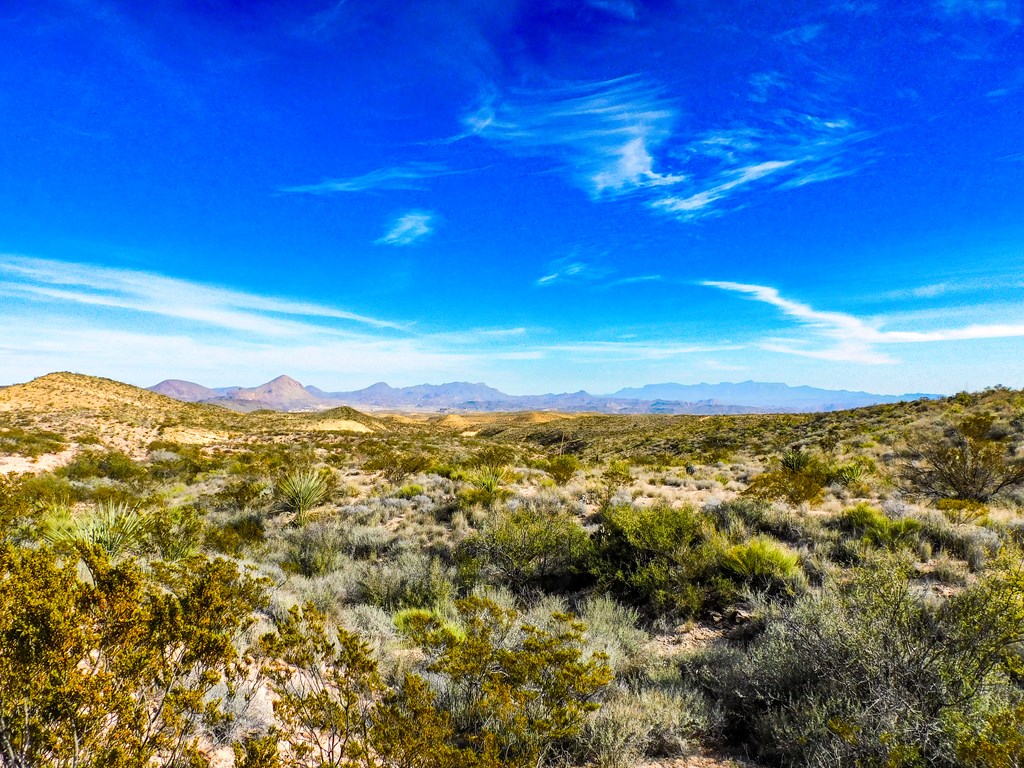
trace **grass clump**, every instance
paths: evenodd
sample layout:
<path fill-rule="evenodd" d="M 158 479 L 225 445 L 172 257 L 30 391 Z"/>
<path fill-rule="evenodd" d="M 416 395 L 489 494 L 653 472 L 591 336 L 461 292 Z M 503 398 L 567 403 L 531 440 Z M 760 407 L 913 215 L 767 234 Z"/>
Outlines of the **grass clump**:
<path fill-rule="evenodd" d="M 723 553 L 720 561 L 722 568 L 736 580 L 751 588 L 775 596 L 784 595 L 791 596 L 806 590 L 806 579 L 800 566 L 799 556 L 768 537 L 756 537 L 744 543 L 734 545 Z"/>
<path fill-rule="evenodd" d="M 912 518 L 906 518 L 899 520 L 892 520 L 881 510 L 863 502 L 843 511 L 836 522 L 837 528 L 847 535 L 875 546 L 890 549 L 913 545 L 923 527 L 920 521 Z"/>

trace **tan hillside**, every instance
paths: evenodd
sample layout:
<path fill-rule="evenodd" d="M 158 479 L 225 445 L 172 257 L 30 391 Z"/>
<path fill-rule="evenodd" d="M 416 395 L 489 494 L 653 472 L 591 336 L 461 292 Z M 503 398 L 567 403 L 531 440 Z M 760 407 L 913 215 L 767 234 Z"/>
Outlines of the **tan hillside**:
<path fill-rule="evenodd" d="M 181 410 L 182 403 L 165 396 L 156 394 L 144 389 L 109 379 L 66 372 L 58 372 L 45 375 L 23 384 L 17 384 L 0 390 L 0 411 L 27 411 L 74 412 L 91 411 L 96 412 L 112 409 L 151 412 L 175 412 Z"/>
<path fill-rule="evenodd" d="M 346 407 L 311 413 L 287 413 L 268 411 L 241 413 L 215 405 L 183 402 L 154 392 L 110 379 L 66 372 L 46 374 L 29 382 L 0 389 L 0 428 L 11 427 L 51 430 L 63 437 L 73 448 L 61 452 L 59 463 L 64 463 L 73 456 L 78 443 L 97 443 L 141 456 L 153 440 L 165 440 L 184 444 L 229 446 L 245 435 L 263 434 L 286 442 L 310 431 L 359 433 L 388 432 L 402 427 Z M 58 459 L 51 457 L 25 465 L 21 459 L 10 465 L 15 470 L 49 467 Z"/>

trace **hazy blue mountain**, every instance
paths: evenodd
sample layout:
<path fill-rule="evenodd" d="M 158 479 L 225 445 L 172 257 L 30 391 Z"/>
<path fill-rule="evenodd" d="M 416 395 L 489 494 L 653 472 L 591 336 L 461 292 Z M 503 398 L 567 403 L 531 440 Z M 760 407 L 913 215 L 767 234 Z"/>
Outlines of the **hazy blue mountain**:
<path fill-rule="evenodd" d="M 188 381 L 173 379 L 168 379 L 148 388 L 149 390 L 184 402 L 201 402 L 215 398 L 219 395 L 216 390 Z"/>
<path fill-rule="evenodd" d="M 897 395 L 881 395 L 857 391 L 819 389 L 807 386 L 791 386 L 781 383 L 746 381 L 738 383 L 700 384 L 687 385 L 675 383 L 650 384 L 641 387 L 620 389 L 609 397 L 648 400 L 685 401 L 709 401 L 742 405 L 763 410 L 808 411 L 829 411 L 936 396 L 920 393 Z"/>
<path fill-rule="evenodd" d="M 211 388 L 180 380 L 167 380 L 151 388 L 155 392 L 189 402 L 205 402 L 245 411 L 263 408 L 282 410 L 321 410 L 342 405 L 363 409 L 428 411 L 515 411 L 534 410 L 636 414 L 652 413 L 673 414 L 734 414 L 738 413 L 827 411 L 927 397 L 919 394 L 895 396 L 750 381 L 738 383 L 684 385 L 675 383 L 656 384 L 623 389 L 611 395 L 594 395 L 583 390 L 571 393 L 513 396 L 482 383 L 459 382 L 393 387 L 382 381 L 359 390 L 329 393 L 314 386 L 306 386 L 287 376 L 280 376 L 258 387 Z"/>

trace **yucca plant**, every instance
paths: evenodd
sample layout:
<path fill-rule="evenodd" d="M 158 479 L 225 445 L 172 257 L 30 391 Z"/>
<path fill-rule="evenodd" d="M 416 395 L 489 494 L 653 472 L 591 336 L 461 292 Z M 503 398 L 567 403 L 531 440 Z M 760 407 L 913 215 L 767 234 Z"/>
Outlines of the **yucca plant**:
<path fill-rule="evenodd" d="M 313 468 L 293 470 L 284 476 L 278 485 L 278 494 L 282 505 L 285 510 L 294 514 L 296 523 L 301 524 L 309 511 L 324 502 L 330 493 L 331 489 L 329 478 L 326 474 Z"/>
<path fill-rule="evenodd" d="M 69 507 L 54 508 L 52 516 L 45 522 L 42 537 L 45 542 L 52 545 L 62 545 L 98 547 L 113 561 L 142 550 L 149 532 L 148 520 L 136 504 L 125 501 L 114 501 L 106 500 L 98 503 L 90 514 L 72 518 Z"/>

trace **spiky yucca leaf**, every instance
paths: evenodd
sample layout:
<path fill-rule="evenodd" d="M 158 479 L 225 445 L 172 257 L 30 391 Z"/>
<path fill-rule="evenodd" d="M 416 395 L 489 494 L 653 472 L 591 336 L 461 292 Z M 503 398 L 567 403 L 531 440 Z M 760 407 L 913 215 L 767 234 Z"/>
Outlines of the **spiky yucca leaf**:
<path fill-rule="evenodd" d="M 138 552 L 143 548 L 149 529 L 148 521 L 137 505 L 124 501 L 100 501 L 90 514 L 77 517 L 70 516 L 68 508 L 58 517 L 51 517 L 45 525 L 42 537 L 45 542 L 53 545 L 68 544 L 74 546 L 98 546 L 113 560 Z"/>
<path fill-rule="evenodd" d="M 297 522 L 301 522 L 307 512 L 325 501 L 330 492 L 330 485 L 327 475 L 313 468 L 292 470 L 282 479 L 278 486 L 278 493 L 284 509 L 295 514 Z"/>

